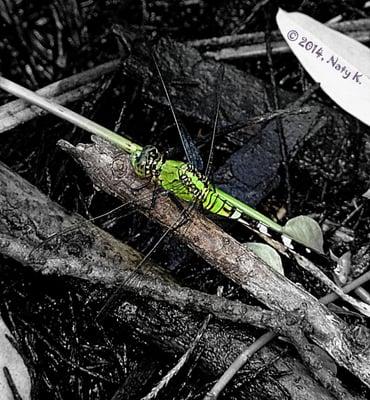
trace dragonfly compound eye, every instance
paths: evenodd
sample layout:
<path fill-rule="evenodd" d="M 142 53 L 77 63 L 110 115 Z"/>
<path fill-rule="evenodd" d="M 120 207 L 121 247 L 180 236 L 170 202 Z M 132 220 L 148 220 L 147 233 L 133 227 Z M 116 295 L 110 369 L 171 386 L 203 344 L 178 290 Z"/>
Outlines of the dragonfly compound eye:
<path fill-rule="evenodd" d="M 131 154 L 131 163 L 137 175 L 143 178 L 149 178 L 157 176 L 160 169 L 163 163 L 163 156 L 155 146 L 145 146 L 141 151 L 137 151 Z"/>

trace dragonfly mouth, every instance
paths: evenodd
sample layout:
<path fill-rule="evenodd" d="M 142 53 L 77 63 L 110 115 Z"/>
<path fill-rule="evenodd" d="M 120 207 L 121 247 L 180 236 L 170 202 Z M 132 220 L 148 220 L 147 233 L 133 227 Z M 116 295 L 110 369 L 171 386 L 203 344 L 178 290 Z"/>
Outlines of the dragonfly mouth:
<path fill-rule="evenodd" d="M 141 151 L 137 151 L 131 154 L 131 163 L 133 167 L 135 172 L 139 177 L 146 178 L 153 178 L 157 176 L 164 161 L 164 157 L 155 146 L 145 146 Z"/>

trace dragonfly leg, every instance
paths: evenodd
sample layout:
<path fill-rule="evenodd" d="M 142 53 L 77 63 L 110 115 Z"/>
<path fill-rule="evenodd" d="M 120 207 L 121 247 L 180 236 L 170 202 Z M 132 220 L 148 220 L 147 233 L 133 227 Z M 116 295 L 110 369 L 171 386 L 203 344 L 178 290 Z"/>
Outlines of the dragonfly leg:
<path fill-rule="evenodd" d="M 147 179 L 144 183 L 139 185 L 135 187 L 130 188 L 134 191 L 134 192 L 139 191 L 147 187 L 151 184 L 151 180 L 149 179 Z M 154 190 L 153 194 L 155 192 Z"/>
<path fill-rule="evenodd" d="M 153 192 L 151 200 L 151 207 L 150 207 L 151 209 L 155 207 L 156 202 L 159 196 L 159 194 L 163 193 L 163 192 L 158 186 Z"/>
<path fill-rule="evenodd" d="M 171 196 L 172 199 L 174 203 L 181 213 L 181 218 L 179 218 L 178 222 L 176 225 L 175 229 L 179 228 L 185 225 L 189 222 L 193 208 L 195 207 L 195 203 L 191 204 L 186 207 L 182 204 L 178 198 L 174 196 Z"/>

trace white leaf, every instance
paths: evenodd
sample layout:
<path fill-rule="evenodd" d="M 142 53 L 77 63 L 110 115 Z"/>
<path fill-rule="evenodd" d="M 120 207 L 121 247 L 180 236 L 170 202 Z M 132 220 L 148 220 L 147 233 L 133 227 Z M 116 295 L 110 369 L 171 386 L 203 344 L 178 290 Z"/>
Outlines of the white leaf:
<path fill-rule="evenodd" d="M 370 187 L 366 192 L 362 194 L 362 198 L 363 197 L 367 199 L 370 199 Z"/>
<path fill-rule="evenodd" d="M 20 355 L 7 338 L 7 336 L 12 337 L 11 333 L 0 316 L 0 400 L 13 400 L 14 398 L 6 378 L 3 371 L 4 367 L 7 367 L 14 383 L 19 393 L 23 400 L 31 400 L 31 380 L 27 369 Z"/>
<path fill-rule="evenodd" d="M 303 66 L 315 81 L 320 83 L 322 89 L 342 108 L 369 126 L 370 123 L 370 49 L 357 41 L 344 35 L 305 15 L 297 12 L 288 13 L 279 8 L 276 18 L 279 29 L 291 49 Z"/>
<path fill-rule="evenodd" d="M 338 257 L 337 257 L 331 252 L 330 251 L 332 259 L 336 257 L 336 267 L 333 272 L 337 285 L 338 283 L 341 287 L 347 283 L 352 270 L 352 256 L 350 251 L 346 251 L 342 256 Z"/>

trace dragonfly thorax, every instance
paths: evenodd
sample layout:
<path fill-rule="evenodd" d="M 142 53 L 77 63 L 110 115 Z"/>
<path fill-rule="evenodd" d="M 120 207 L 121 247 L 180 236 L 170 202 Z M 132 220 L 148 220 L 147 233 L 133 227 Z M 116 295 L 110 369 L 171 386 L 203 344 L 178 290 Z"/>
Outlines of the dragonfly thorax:
<path fill-rule="evenodd" d="M 139 177 L 144 178 L 156 178 L 159 176 L 161 168 L 164 162 L 164 155 L 154 146 L 145 146 L 142 150 L 134 152 L 130 155 L 130 160 L 135 172 Z"/>

